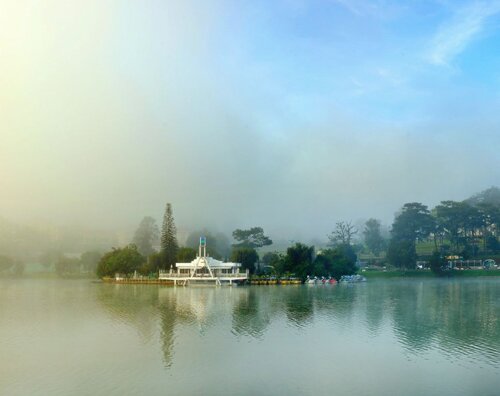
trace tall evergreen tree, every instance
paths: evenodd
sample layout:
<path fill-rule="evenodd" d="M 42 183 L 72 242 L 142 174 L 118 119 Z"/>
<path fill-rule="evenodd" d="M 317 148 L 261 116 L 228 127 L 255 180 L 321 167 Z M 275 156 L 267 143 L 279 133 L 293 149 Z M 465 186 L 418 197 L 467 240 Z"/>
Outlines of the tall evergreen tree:
<path fill-rule="evenodd" d="M 176 227 L 174 221 L 171 204 L 167 203 L 163 221 L 161 239 L 161 252 L 163 267 L 165 269 L 169 268 L 175 265 L 178 248 L 178 244 L 176 234 Z"/>

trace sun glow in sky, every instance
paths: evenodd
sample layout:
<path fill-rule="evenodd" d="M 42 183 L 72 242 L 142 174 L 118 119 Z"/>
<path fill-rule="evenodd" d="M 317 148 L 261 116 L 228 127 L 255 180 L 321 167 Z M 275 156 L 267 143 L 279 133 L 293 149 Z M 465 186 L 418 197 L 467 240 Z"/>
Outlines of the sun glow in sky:
<path fill-rule="evenodd" d="M 160 218 L 166 201 L 172 202 L 177 222 L 183 227 L 217 226 L 224 230 L 259 225 L 272 231 L 324 236 L 336 221 L 377 217 L 390 224 L 395 211 L 405 202 L 419 201 L 432 206 L 445 199 L 461 199 L 500 182 L 500 1 L 368 1 L 362 0 L 296 1 L 61 1 L 3 0 L 0 6 L 0 216 L 21 222 L 36 219 L 112 227 L 134 226 L 145 214 Z"/>

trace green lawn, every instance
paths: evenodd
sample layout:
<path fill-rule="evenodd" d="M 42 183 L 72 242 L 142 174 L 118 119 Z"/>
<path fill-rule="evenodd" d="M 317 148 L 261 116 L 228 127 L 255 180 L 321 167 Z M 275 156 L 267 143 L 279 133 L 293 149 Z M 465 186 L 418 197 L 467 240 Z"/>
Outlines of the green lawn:
<path fill-rule="evenodd" d="M 427 242 L 419 242 L 416 246 L 416 250 L 418 255 L 430 255 L 434 252 L 435 248 L 434 242 L 430 241 L 425 241 Z"/>

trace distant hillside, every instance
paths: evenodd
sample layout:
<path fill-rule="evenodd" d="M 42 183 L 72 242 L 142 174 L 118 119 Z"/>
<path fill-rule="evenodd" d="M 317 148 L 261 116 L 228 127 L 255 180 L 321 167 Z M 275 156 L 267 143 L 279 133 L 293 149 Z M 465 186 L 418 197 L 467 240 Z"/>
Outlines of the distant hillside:
<path fill-rule="evenodd" d="M 497 186 L 492 186 L 492 187 L 474 195 L 464 201 L 474 206 L 476 206 L 483 203 L 496 205 L 500 205 L 500 188 L 496 187 Z"/>
<path fill-rule="evenodd" d="M 23 225 L 12 222 L 4 218 L 0 217 L 0 255 L 12 256 L 17 258 L 30 259 L 37 257 L 42 253 L 49 251 L 55 251 L 67 253 L 79 253 L 91 250 L 106 250 L 117 244 L 119 238 L 115 233 L 110 231 L 89 229 L 82 227 L 56 226 L 48 224 L 37 224 Z"/>

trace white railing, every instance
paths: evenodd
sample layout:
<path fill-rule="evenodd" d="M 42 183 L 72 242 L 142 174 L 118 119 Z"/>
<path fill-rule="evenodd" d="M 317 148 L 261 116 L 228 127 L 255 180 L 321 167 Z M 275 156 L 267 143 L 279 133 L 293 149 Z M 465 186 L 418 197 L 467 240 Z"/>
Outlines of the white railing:
<path fill-rule="evenodd" d="M 195 278 L 239 278 L 244 277 L 248 277 L 249 274 L 248 269 L 246 272 L 230 273 L 219 273 L 221 274 L 214 273 L 214 277 L 213 277 L 208 273 L 196 273 Z M 165 271 L 159 270 L 159 278 L 190 278 L 192 273 L 181 273 Z"/>

